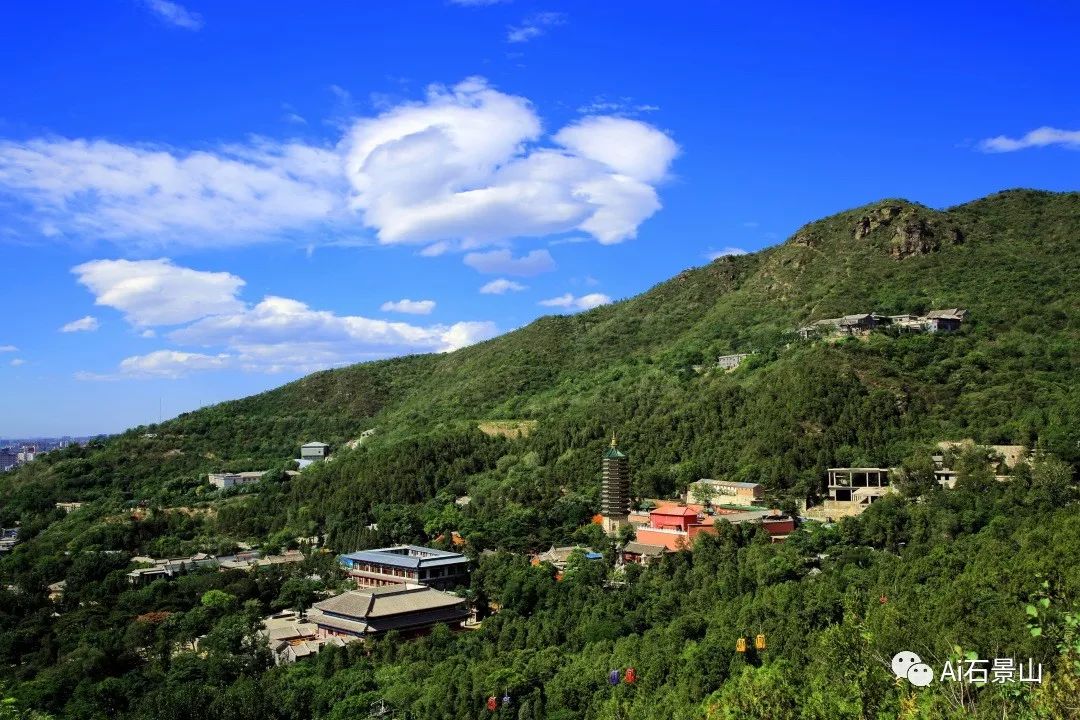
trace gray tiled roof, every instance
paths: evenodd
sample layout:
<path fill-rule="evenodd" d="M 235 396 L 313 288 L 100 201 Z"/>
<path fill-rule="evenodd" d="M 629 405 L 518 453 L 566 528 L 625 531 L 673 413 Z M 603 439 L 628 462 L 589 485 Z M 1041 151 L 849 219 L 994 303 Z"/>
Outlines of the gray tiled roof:
<path fill-rule="evenodd" d="M 668 551 L 667 548 L 663 546 L 642 543 L 635 541 L 630 541 L 624 546 L 623 551 L 628 553 L 639 554 L 645 556 L 658 556 Z"/>
<path fill-rule="evenodd" d="M 402 585 L 360 590 L 350 591 L 317 603 L 313 606 L 322 613 L 368 620 L 375 618 L 405 613 L 418 612 L 457 605 L 464 602 L 460 597 L 425 586 L 413 585 Z"/>
<path fill-rule="evenodd" d="M 424 586 L 404 585 L 366 590 L 351 591 L 315 604 L 308 614 L 308 619 L 315 624 L 359 635 L 398 629 L 416 628 L 442 622 L 460 621 L 467 617 L 468 611 L 465 599 Z"/>
<path fill-rule="evenodd" d="M 314 609 L 308 612 L 308 618 L 318 625 L 333 628 L 340 631 L 344 631 L 359 635 L 366 633 L 368 630 L 368 624 L 361 621 L 351 620 L 332 615 L 325 614 L 320 611 Z"/>
<path fill-rule="evenodd" d="M 932 310 L 927 313 L 926 317 L 930 319 L 937 319 L 941 318 L 950 319 L 962 319 L 966 312 L 964 309 L 956 308 L 948 308 L 950 309 Z"/>

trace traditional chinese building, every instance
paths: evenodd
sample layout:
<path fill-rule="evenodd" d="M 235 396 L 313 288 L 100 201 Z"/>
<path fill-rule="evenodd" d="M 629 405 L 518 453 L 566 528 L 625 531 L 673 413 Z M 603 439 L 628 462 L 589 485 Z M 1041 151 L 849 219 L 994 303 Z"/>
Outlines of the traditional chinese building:
<path fill-rule="evenodd" d="M 627 456 L 618 449 L 614 432 L 609 449 L 602 456 L 601 513 L 603 530 L 609 534 L 614 534 L 626 525 L 630 507 L 630 476 Z"/>
<path fill-rule="evenodd" d="M 405 584 L 393 586 L 350 591 L 317 603 L 308 612 L 308 621 L 317 627 L 317 637 L 369 638 L 395 629 L 405 638 L 425 634 L 437 625 L 444 624 L 454 629 L 459 628 L 470 615 L 467 601 L 463 598 L 422 585 Z"/>

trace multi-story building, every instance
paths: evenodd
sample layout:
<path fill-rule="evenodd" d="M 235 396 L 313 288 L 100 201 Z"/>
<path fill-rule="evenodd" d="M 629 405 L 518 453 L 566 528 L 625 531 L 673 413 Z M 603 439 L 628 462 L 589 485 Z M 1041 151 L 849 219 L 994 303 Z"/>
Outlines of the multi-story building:
<path fill-rule="evenodd" d="M 460 553 L 412 545 L 403 545 L 391 547 L 359 551 L 340 556 L 339 560 L 349 576 L 361 587 L 380 587 L 410 584 L 418 584 L 441 588 L 450 587 L 466 580 L 469 573 L 469 559 Z"/>
<path fill-rule="evenodd" d="M 855 503 L 861 505 L 868 505 L 891 491 L 890 482 L 890 468 L 866 467 L 868 468 L 828 468 L 828 500 L 839 503 Z"/>

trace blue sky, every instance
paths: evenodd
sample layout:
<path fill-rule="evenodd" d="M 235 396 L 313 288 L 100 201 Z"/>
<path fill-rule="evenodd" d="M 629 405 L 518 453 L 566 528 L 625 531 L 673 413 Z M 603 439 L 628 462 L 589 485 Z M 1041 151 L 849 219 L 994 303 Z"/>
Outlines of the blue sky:
<path fill-rule="evenodd" d="M 782 241 L 804 222 L 883 197 L 903 197 L 941 208 L 1013 186 L 1075 191 L 1080 183 L 1080 100 L 1075 77 L 1080 11 L 1074 3 L 915 3 L 869 12 L 864 4 L 576 3 L 525 0 L 307 3 L 109 0 L 99 3 L 8 3 L 0 9 L 0 241 L 5 263 L 0 298 L 7 311 L 0 334 L 0 436 L 112 432 L 214 402 L 267 389 L 322 367 L 409 352 L 445 351 L 523 325 L 545 313 L 575 311 L 635 294 L 718 253 L 752 251 Z"/>

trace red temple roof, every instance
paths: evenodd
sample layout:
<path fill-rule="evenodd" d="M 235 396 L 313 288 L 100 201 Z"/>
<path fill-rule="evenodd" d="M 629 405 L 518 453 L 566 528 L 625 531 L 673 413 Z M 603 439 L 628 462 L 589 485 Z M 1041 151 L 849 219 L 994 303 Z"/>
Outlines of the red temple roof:
<path fill-rule="evenodd" d="M 671 517 L 679 517 L 683 518 L 690 517 L 696 518 L 699 512 L 691 507 L 681 506 L 667 506 L 651 511 L 650 515 L 657 515 Z"/>

